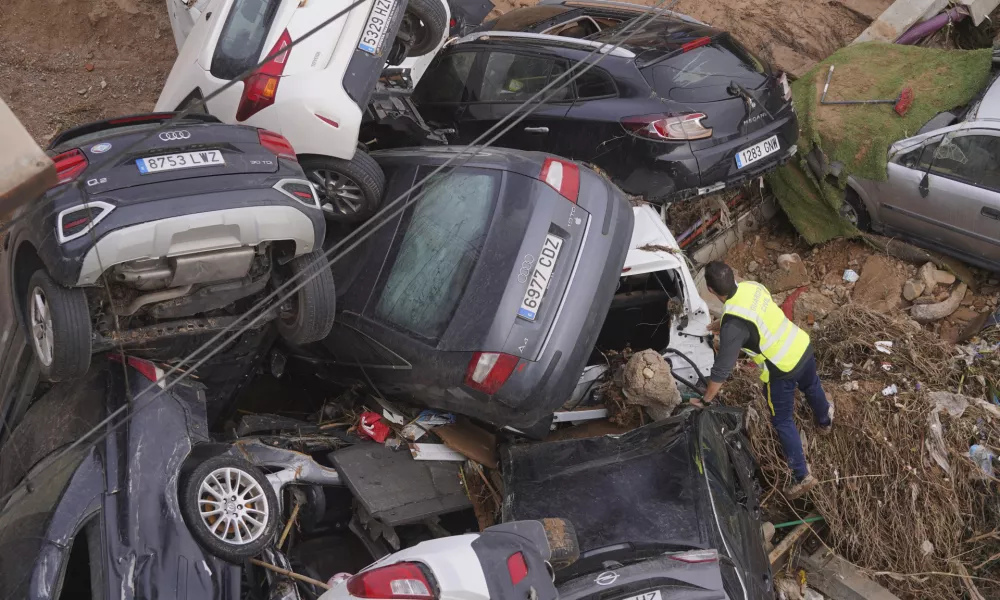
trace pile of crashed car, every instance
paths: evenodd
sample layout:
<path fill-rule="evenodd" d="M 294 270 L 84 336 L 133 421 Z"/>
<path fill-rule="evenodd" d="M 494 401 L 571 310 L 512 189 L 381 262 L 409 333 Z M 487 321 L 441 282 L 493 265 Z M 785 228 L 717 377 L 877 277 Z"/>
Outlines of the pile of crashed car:
<path fill-rule="evenodd" d="M 5 598 L 335 598 L 543 597 L 700 598 L 765 598 L 775 593 L 760 528 L 759 486 L 738 410 L 688 411 L 619 436 L 535 442 L 602 409 L 590 386 L 607 367 L 604 355 L 631 347 L 661 349 L 687 393 L 700 394 L 713 361 L 708 309 L 657 204 L 705 195 L 758 177 L 796 153 L 797 124 L 786 79 L 722 32 L 682 15 L 664 12 L 619 43 L 646 8 L 606 1 L 548 0 L 479 25 L 490 4 L 453 6 L 432 0 L 362 0 L 313 36 L 311 29 L 337 15 L 330 3 L 293 0 L 168 1 L 179 55 L 154 113 L 116 118 L 63 131 L 49 146 L 60 183 L 13 214 L 0 248 L 0 276 L 10 292 L 0 295 L 0 449 L 0 590 Z M 482 532 L 462 477 L 468 456 L 439 443 L 438 425 L 485 436 L 503 523 Z M 539 93 L 545 100 L 486 147 L 470 148 Z M 561 81 L 579 63 L 591 68 Z"/>

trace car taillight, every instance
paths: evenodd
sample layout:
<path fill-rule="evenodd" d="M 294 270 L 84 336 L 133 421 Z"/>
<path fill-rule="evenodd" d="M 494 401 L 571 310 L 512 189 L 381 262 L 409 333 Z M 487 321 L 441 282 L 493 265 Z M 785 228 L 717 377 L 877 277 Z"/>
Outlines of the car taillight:
<path fill-rule="evenodd" d="M 711 37 L 702 37 L 686 43 L 681 46 L 681 51 L 686 52 L 708 45 L 711 41 Z"/>
<path fill-rule="evenodd" d="M 636 135 L 656 140 L 695 140 L 712 137 L 713 129 L 705 126 L 700 122 L 707 117 L 703 112 L 683 115 L 674 116 L 668 115 L 648 115 L 628 117 L 621 120 L 622 125 L 629 131 Z"/>
<path fill-rule="evenodd" d="M 435 595 L 431 585 L 420 566 L 414 563 L 398 563 L 357 574 L 349 579 L 346 584 L 348 592 L 355 597 L 385 600 L 409 599 L 414 600 L 433 600 Z"/>
<path fill-rule="evenodd" d="M 714 562 L 718 561 L 718 554 L 716 550 L 697 550 L 666 555 L 671 559 L 687 563 L 701 563 Z"/>
<path fill-rule="evenodd" d="M 280 79 L 290 54 L 290 49 L 276 56 L 262 66 L 244 82 L 244 90 L 236 117 L 237 121 L 244 121 L 265 108 L 273 105 Z M 287 30 L 285 30 L 267 56 L 273 55 L 291 44 L 292 40 Z"/>
<path fill-rule="evenodd" d="M 56 156 L 52 159 L 55 165 L 57 174 L 58 181 L 57 186 L 72 181 L 85 171 L 89 164 L 87 159 L 83 152 L 78 149 L 73 149 Z"/>
<path fill-rule="evenodd" d="M 258 132 L 259 139 L 261 146 L 274 153 L 278 157 L 298 161 L 294 149 L 288 140 L 279 134 L 266 130 L 260 129 Z"/>
<path fill-rule="evenodd" d="M 132 356 L 128 356 L 128 365 L 132 367 L 142 375 L 152 382 L 159 382 L 160 387 L 163 387 L 163 382 L 159 380 L 164 376 L 163 371 L 150 361 Z M 116 353 L 107 355 L 110 361 L 122 363 L 122 355 Z"/>
<path fill-rule="evenodd" d="M 579 168 L 575 163 L 548 157 L 544 162 L 539 178 L 573 203 L 577 203 L 580 181 Z"/>
<path fill-rule="evenodd" d="M 523 555 L 520 551 L 508 557 L 507 562 L 507 566 L 511 581 L 515 585 L 521 582 L 528 575 L 528 567 Z"/>
<path fill-rule="evenodd" d="M 465 384 L 470 387 L 484 392 L 491 395 L 497 392 L 510 376 L 519 361 L 519 357 L 502 353 L 482 352 L 475 352 L 468 366 L 465 380 Z"/>

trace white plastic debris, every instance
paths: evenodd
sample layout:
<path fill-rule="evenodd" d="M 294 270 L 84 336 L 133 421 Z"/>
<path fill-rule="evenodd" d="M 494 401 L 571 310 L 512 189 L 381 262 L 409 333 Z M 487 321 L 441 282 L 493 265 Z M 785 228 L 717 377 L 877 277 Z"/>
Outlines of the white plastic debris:
<path fill-rule="evenodd" d="M 896 395 L 898 392 L 898 388 L 896 384 L 892 384 L 882 390 L 882 395 L 886 397 Z"/>
<path fill-rule="evenodd" d="M 858 273 L 852 269 L 846 269 L 843 275 L 843 279 L 845 282 L 852 283 L 858 281 L 859 277 Z"/>
<path fill-rule="evenodd" d="M 844 391 L 857 391 L 859 388 L 859 381 L 849 381 L 845 383 L 844 382 L 843 387 Z"/>
<path fill-rule="evenodd" d="M 875 346 L 876 350 L 885 354 L 891 355 L 892 353 L 893 341 L 876 341 Z"/>

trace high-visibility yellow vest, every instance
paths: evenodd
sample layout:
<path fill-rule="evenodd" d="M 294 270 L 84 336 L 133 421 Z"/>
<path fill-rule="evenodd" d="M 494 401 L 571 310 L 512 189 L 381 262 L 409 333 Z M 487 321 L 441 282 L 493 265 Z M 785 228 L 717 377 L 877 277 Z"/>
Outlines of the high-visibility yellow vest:
<path fill-rule="evenodd" d="M 809 335 L 787 318 L 779 306 L 774 303 L 768 290 L 762 284 L 747 281 L 738 284 L 736 293 L 727 300 L 724 306 L 724 314 L 735 316 L 753 324 L 758 331 L 760 343 L 760 355 L 746 348 L 742 349 L 763 369 L 760 378 L 765 383 L 769 382 L 769 375 L 765 362 L 765 358 L 781 371 L 788 372 L 793 370 L 809 347 L 810 340 Z"/>

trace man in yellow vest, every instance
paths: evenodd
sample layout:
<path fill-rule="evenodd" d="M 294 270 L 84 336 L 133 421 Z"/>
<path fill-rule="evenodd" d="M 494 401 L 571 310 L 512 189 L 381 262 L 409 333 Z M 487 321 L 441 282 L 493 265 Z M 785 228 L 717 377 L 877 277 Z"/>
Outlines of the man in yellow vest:
<path fill-rule="evenodd" d="M 797 386 L 804 394 L 813 413 L 817 432 L 824 436 L 832 430 L 834 407 L 827 399 L 816 371 L 816 363 L 809 335 L 787 318 L 763 285 L 748 281 L 737 284 L 732 269 L 723 262 L 715 261 L 707 265 L 705 274 L 708 290 L 725 304 L 721 322 L 719 350 L 710 376 L 707 390 L 700 404 L 710 402 L 715 398 L 734 367 L 741 350 L 751 357 L 759 367 L 772 422 L 796 482 L 784 492 L 789 499 L 798 498 L 812 489 L 818 482 L 810 473 L 804 455 L 799 434 L 794 422 L 794 393 Z"/>

